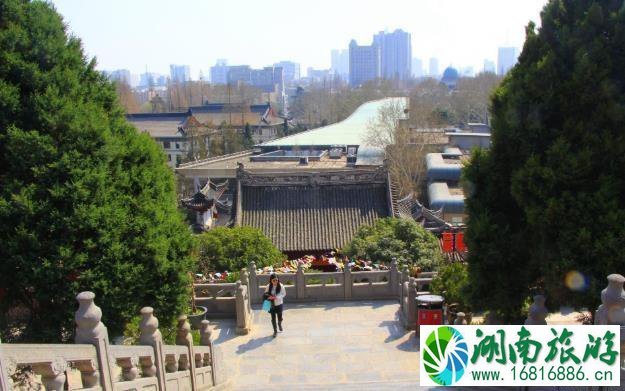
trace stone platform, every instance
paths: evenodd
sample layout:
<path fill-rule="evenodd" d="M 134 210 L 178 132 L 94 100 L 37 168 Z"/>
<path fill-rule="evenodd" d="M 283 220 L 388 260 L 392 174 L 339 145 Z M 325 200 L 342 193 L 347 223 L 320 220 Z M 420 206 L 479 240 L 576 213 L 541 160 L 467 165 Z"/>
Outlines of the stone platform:
<path fill-rule="evenodd" d="M 298 304 L 285 304 L 284 317 L 284 332 L 274 339 L 269 313 L 254 308 L 254 326 L 251 334 L 244 336 L 234 335 L 234 321 L 216 321 L 212 337 L 222 350 L 228 378 L 233 380 L 233 388 L 237 390 L 260 390 L 278 386 L 282 389 L 331 390 L 338 389 L 359 390 L 388 389 L 411 390 L 418 389 L 418 347 L 414 332 L 405 331 L 398 320 L 399 304 L 395 301 L 373 301 L 369 302 L 337 302 Z"/>

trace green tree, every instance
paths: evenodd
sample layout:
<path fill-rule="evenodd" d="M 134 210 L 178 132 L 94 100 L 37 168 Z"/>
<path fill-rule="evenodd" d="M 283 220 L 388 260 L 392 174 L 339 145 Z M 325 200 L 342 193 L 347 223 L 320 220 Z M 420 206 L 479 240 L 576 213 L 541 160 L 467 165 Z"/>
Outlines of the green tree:
<path fill-rule="evenodd" d="M 360 227 L 354 238 L 345 248 L 343 252 L 350 257 L 358 257 L 377 262 L 390 263 L 394 257 L 399 263 L 416 265 L 426 270 L 432 270 L 438 267 L 442 259 L 438 241 L 436 237 L 412 220 L 393 218 L 378 219 L 372 226 L 365 225 Z"/>
<path fill-rule="evenodd" d="M 285 259 L 284 255 L 273 245 L 270 239 L 266 237 L 260 229 L 245 226 L 232 228 L 222 227 L 217 227 L 197 236 L 199 272 L 206 274 L 212 271 L 239 271 L 253 261 L 259 267 L 270 266 L 278 263 Z"/>
<path fill-rule="evenodd" d="M 467 264 L 459 262 L 453 262 L 441 267 L 437 274 L 432 280 L 431 289 L 433 293 L 445 296 L 445 301 L 450 304 L 456 303 L 460 305 L 459 311 L 470 311 L 470 305 L 468 301 L 469 280 Z"/>
<path fill-rule="evenodd" d="M 105 322 L 112 336 L 121 334 L 126 323 L 145 305 L 151 305 L 166 325 L 183 309 L 188 297 L 188 271 L 193 269 L 190 255 L 191 237 L 177 209 L 174 179 L 158 146 L 146 135 L 140 134 L 125 121 L 123 110 L 116 99 L 114 86 L 95 70 L 95 61 L 87 61 L 78 39 L 67 35 L 62 19 L 47 2 L 0 1 L 0 185 L 0 326 L 3 340 L 42 341 L 65 341 L 72 337 L 74 327 L 75 295 L 84 290 L 94 290 Z"/>
<path fill-rule="evenodd" d="M 243 146 L 245 149 L 249 149 L 253 147 L 254 145 L 254 141 L 252 135 L 252 131 L 250 126 L 248 122 L 245 125 L 243 137 Z"/>
<path fill-rule="evenodd" d="M 622 227 L 625 216 L 625 100 L 625 8 L 622 1 L 554 1 L 548 2 L 543 11 L 540 31 L 531 22 L 527 29 L 525 46 L 516 67 L 509 73 L 495 93 L 492 102 L 493 125 L 492 145 L 489 152 L 475 152 L 465 174 L 472 185 L 472 194 L 467 203 L 469 215 L 468 244 L 471 249 L 469 261 L 474 303 L 495 311 L 506 320 L 520 318 L 524 301 L 537 289 L 547 293 L 548 304 L 555 307 L 563 303 L 593 309 L 598 303 L 606 275 L 625 269 L 622 250 L 625 245 L 625 232 Z M 578 271 L 585 275 L 587 282 L 574 286 L 565 284 L 567 272 Z"/>

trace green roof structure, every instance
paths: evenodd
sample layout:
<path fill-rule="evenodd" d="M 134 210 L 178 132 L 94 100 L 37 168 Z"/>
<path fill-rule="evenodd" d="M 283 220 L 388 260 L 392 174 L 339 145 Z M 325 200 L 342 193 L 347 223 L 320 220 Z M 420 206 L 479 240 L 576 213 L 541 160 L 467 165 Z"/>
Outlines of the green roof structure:
<path fill-rule="evenodd" d="M 313 129 L 285 137 L 273 140 L 259 145 L 259 147 L 279 147 L 306 146 L 356 145 L 362 146 L 366 145 L 366 139 L 369 131 L 369 123 L 376 120 L 380 108 L 390 104 L 400 104 L 403 110 L 407 109 L 409 100 L 405 97 L 391 97 L 365 103 L 344 120 L 327 126 Z"/>

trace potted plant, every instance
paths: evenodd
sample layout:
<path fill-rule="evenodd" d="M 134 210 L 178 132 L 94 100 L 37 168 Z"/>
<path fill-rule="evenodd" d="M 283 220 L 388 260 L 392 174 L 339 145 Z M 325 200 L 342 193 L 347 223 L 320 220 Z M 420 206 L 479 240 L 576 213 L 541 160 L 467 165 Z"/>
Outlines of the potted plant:
<path fill-rule="evenodd" d="M 196 306 L 196 297 L 193 276 L 191 276 L 191 309 L 190 313 L 187 317 L 190 324 L 193 329 L 200 329 L 202 320 L 206 319 L 207 308 L 202 306 Z"/>
<path fill-rule="evenodd" d="M 472 314 L 470 304 L 467 300 L 467 290 L 469 286 L 467 264 L 460 262 L 454 262 L 445 265 L 439 270 L 437 275 L 433 278 L 431 285 L 431 289 L 433 293 L 443 296 L 447 305 L 447 319 L 449 324 L 453 324 L 458 312 L 464 312 L 467 323 L 469 325 L 472 319 Z"/>

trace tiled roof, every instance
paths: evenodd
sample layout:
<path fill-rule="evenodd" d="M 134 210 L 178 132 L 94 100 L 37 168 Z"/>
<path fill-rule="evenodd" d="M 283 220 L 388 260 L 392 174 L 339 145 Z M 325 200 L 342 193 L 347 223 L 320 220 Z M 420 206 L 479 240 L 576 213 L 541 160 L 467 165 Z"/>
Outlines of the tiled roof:
<path fill-rule="evenodd" d="M 234 103 L 230 104 L 226 103 L 210 103 L 205 105 L 199 106 L 193 106 L 189 108 L 193 114 L 202 113 L 223 113 L 221 112 L 229 113 L 227 112 L 240 113 L 241 111 L 241 103 Z M 250 105 L 246 107 L 246 111 L 250 111 L 259 114 L 264 114 L 270 106 L 269 104 L 256 104 L 254 105 Z"/>
<path fill-rule="evenodd" d="M 126 115 L 126 119 L 130 122 L 141 132 L 148 132 L 153 138 L 168 137 L 182 137 L 179 133 L 179 128 L 183 126 L 190 114 L 187 112 L 175 112 L 171 113 L 150 113 L 128 114 Z"/>
<path fill-rule="evenodd" d="M 376 219 L 389 216 L 386 185 L 370 184 L 309 186 L 242 186 L 242 209 L 241 224 L 260 228 L 281 251 L 320 251 L 343 247 L 351 240 L 359 227 L 364 224 L 372 224 Z"/>

